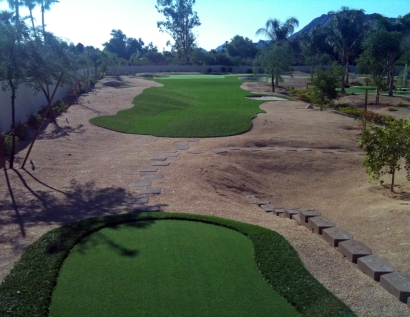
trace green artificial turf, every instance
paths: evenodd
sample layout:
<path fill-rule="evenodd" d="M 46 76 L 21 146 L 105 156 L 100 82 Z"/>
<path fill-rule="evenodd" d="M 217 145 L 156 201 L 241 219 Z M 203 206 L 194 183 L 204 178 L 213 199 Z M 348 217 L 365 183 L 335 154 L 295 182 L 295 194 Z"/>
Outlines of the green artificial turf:
<path fill-rule="evenodd" d="M 354 86 L 356 87 L 346 88 L 345 89 L 346 93 L 365 94 L 366 89 L 368 90 L 368 94 L 374 95 L 375 93 L 376 95 L 376 87 L 370 86 Z M 410 96 L 410 92 L 401 92 L 395 91 L 393 94 L 396 96 Z M 382 91 L 381 94 L 383 95 L 387 95 L 388 93 L 388 91 Z"/>
<path fill-rule="evenodd" d="M 252 316 L 302 316 L 288 303 L 261 277 L 254 260 L 253 241 L 238 232 L 218 226 L 190 221 L 172 220 L 150 223 L 140 222 L 140 227 L 127 224 L 106 228 L 93 234 L 82 241 L 72 250 L 62 266 L 50 307 L 50 316 Z"/>
<path fill-rule="evenodd" d="M 262 277 L 303 316 L 334 317 L 352 317 L 356 315 L 353 311 L 318 282 L 304 266 L 297 253 L 287 241 L 276 232 L 257 226 L 220 218 L 198 215 L 167 213 L 133 213 L 129 214 L 90 218 L 57 228 L 45 234 L 33 244 L 29 246 L 16 264 L 0 285 L 0 316 L 26 317 L 31 316 L 45 317 L 49 315 L 49 309 L 52 295 L 61 268 L 70 251 L 83 239 L 93 233 L 105 228 L 126 223 L 131 226 L 144 227 L 158 220 L 187 220 L 213 224 L 232 229 L 246 236 L 252 241 L 254 249 L 254 260 Z M 120 249 L 125 257 L 134 255 L 136 250 Z M 160 297 L 157 303 L 161 303 Z M 112 285 L 116 282 L 111 280 Z"/>
<path fill-rule="evenodd" d="M 164 87 L 152 87 L 145 90 L 139 95 L 134 98 L 132 108 L 120 111 L 112 116 L 102 116 L 91 119 L 90 122 L 95 125 L 120 132 L 135 134 L 143 134 L 167 137 L 210 137 L 234 135 L 248 131 L 252 125 L 252 119 L 259 113 L 265 112 L 258 107 L 262 102 L 245 98 L 249 93 L 240 88 L 241 82 L 237 77 L 232 76 L 202 75 L 193 75 L 196 79 L 191 76 L 181 76 L 175 75 L 169 78 L 154 79 L 158 82 L 163 83 Z"/>

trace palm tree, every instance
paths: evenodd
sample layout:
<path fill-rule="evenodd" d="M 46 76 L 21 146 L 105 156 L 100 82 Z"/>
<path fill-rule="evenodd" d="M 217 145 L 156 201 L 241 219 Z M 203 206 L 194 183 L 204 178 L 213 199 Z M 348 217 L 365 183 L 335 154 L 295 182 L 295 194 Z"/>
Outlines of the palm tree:
<path fill-rule="evenodd" d="M 328 40 L 334 51 L 339 54 L 339 59 L 341 63 L 346 69 L 346 75 L 343 75 L 342 80 L 342 91 L 344 92 L 345 83 L 348 83 L 348 67 L 351 56 L 354 51 L 360 49 L 363 38 L 367 30 L 367 26 L 364 20 L 364 10 L 358 10 L 350 9 L 347 7 L 342 7 L 341 10 L 336 12 L 332 11 L 328 13 L 330 15 L 334 17 L 330 23 L 330 33 L 328 37 Z"/>
<path fill-rule="evenodd" d="M 14 10 L 15 16 L 16 24 L 18 24 L 20 20 L 19 8 L 21 3 L 19 0 L 6 0 L 8 3 L 10 9 L 13 10 Z M 0 0 L 0 2 L 2 1 L 4 0 Z"/>
<path fill-rule="evenodd" d="M 45 26 L 44 17 L 45 11 L 49 11 L 51 9 L 51 5 L 55 3 L 59 3 L 59 1 L 57 0 L 36 0 L 36 2 L 40 5 L 42 14 L 42 22 L 43 36 L 45 39 Z"/>
<path fill-rule="evenodd" d="M 276 19 L 270 19 L 265 23 L 265 28 L 261 28 L 257 30 L 256 35 L 262 35 L 266 37 L 273 42 L 285 41 L 295 32 L 295 28 L 299 26 L 299 21 L 294 17 L 290 17 L 283 23 Z"/>
<path fill-rule="evenodd" d="M 33 31 L 35 36 L 36 36 L 35 26 L 34 24 L 33 9 L 35 8 L 36 4 L 35 0 L 24 0 L 23 5 L 29 9 L 30 17 L 31 22 Z"/>

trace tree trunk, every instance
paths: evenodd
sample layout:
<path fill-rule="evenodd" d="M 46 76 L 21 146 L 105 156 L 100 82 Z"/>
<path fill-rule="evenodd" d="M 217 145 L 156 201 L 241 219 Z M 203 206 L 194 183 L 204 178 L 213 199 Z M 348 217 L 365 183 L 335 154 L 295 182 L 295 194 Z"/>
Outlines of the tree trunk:
<path fill-rule="evenodd" d="M 271 75 L 271 80 L 272 92 L 275 92 L 275 87 L 274 74 Z"/>
<path fill-rule="evenodd" d="M 390 68 L 389 77 L 389 96 L 392 97 L 393 97 L 393 92 L 394 88 L 393 90 L 394 82 L 394 68 L 392 68 L 391 70 Z"/>
<path fill-rule="evenodd" d="M 390 188 L 391 192 L 394 192 L 394 188 L 395 174 L 395 168 L 392 168 L 392 177 L 391 186 Z"/>
<path fill-rule="evenodd" d="M 15 150 L 16 144 L 15 125 L 15 101 L 16 93 L 15 95 L 16 89 L 12 80 L 9 80 L 9 84 L 12 91 L 11 101 L 12 111 L 12 123 L 11 127 L 12 133 L 12 145 L 10 157 L 9 168 L 13 170 L 14 164 Z"/>

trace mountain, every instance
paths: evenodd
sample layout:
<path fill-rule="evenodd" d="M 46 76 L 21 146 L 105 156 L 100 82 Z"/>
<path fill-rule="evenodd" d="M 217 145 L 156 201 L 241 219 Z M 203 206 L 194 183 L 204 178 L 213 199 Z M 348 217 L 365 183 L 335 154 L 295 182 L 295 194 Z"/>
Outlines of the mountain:
<path fill-rule="evenodd" d="M 290 38 L 295 38 L 299 37 L 302 33 L 309 33 L 313 28 L 319 24 L 322 26 L 327 26 L 332 19 L 332 15 L 326 14 L 322 14 L 321 16 L 314 19 L 308 24 L 300 30 L 292 35 Z M 375 23 L 380 16 L 379 14 L 367 14 L 363 13 L 365 22 L 371 21 L 371 22 Z M 263 40 L 259 40 L 255 45 L 259 48 L 261 48 L 270 43 L 270 41 Z M 226 42 L 215 49 L 217 51 L 219 51 L 224 50 L 226 46 Z M 392 22 L 393 22 L 397 19 L 395 18 L 387 18 Z"/>

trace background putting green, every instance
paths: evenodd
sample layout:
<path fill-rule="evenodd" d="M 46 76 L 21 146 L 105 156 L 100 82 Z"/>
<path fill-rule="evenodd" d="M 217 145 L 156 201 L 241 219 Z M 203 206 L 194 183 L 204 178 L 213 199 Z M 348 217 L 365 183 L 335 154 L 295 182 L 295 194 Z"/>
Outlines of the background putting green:
<path fill-rule="evenodd" d="M 210 137 L 234 135 L 245 132 L 251 128 L 253 119 L 257 113 L 265 112 L 258 107 L 263 102 L 244 98 L 250 94 L 240 88 L 241 82 L 238 78 L 217 76 L 200 75 L 205 78 L 194 79 L 190 78 L 171 79 L 156 79 L 156 81 L 162 83 L 164 87 L 152 87 L 145 90 L 133 100 L 134 108 L 120 111 L 114 116 L 102 116 L 91 119 L 91 123 L 105 128 L 121 132 L 135 134 L 147 134 L 156 136 L 177 137 Z"/>
<path fill-rule="evenodd" d="M 295 309 L 291 306 L 266 282 L 262 279 L 254 261 L 252 242 L 245 236 L 233 230 L 213 225 L 188 221 L 174 220 L 130 223 L 103 229 L 82 240 L 70 253 L 63 265 L 52 299 L 50 310 L 50 316 L 178 316 L 299 316 Z"/>

